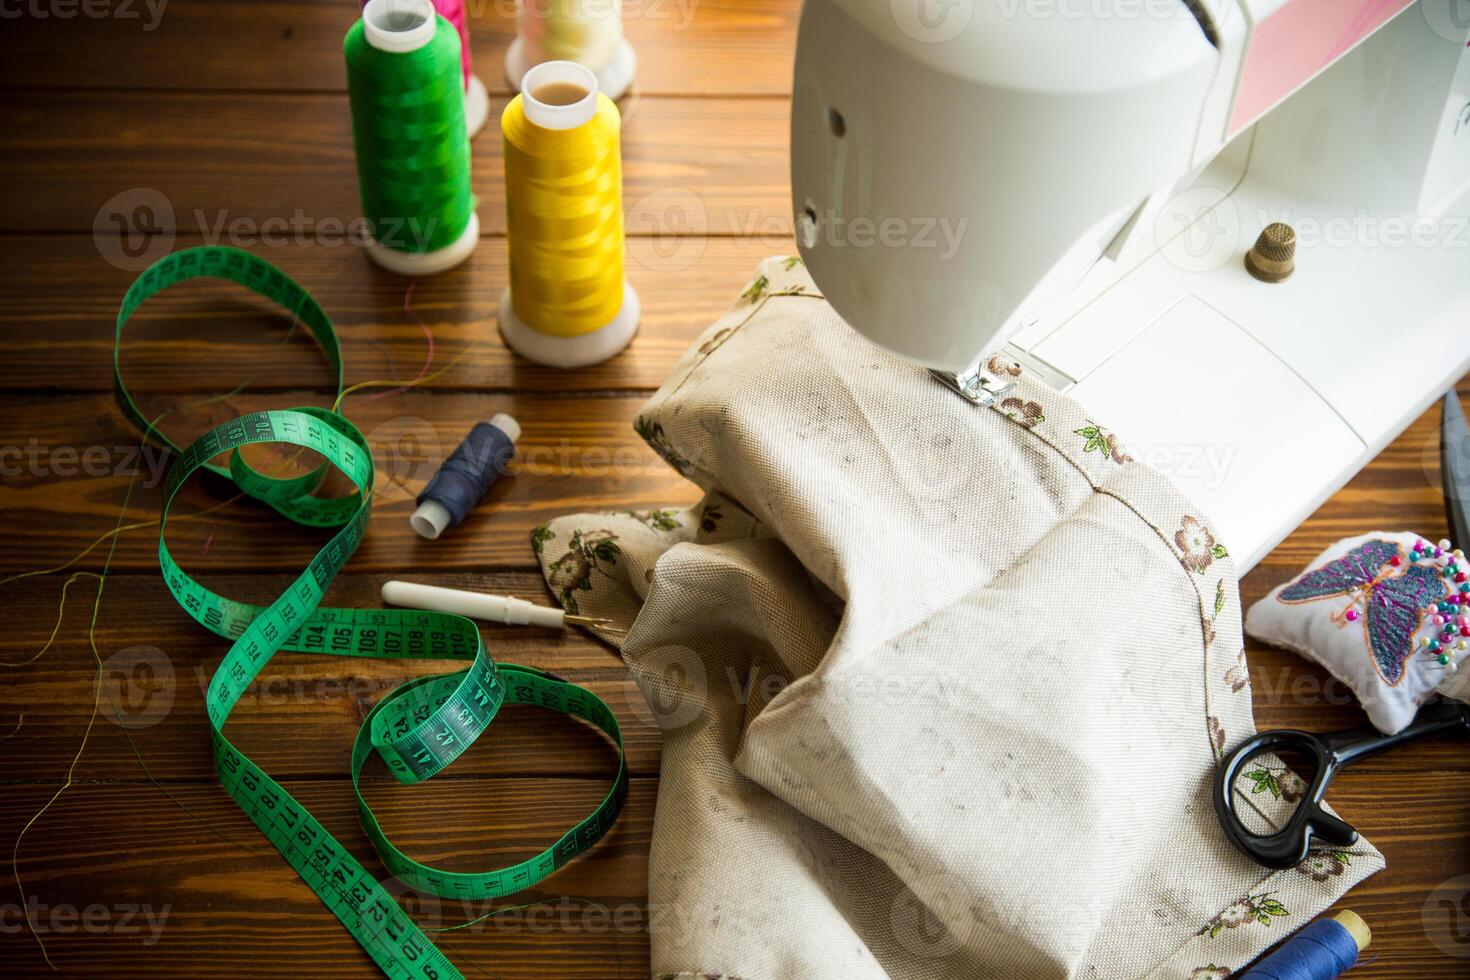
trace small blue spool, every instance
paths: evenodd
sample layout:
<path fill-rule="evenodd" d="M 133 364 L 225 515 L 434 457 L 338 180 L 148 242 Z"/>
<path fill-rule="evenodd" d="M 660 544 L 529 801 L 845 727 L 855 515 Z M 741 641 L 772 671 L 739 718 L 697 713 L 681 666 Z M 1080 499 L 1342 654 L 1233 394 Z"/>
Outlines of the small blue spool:
<path fill-rule="evenodd" d="M 1335 980 L 1357 963 L 1359 948 L 1358 939 L 1340 919 L 1349 916 L 1366 931 L 1366 926 L 1354 913 L 1344 912 L 1337 918 L 1316 919 L 1273 952 L 1245 971 L 1235 975 L 1235 980 Z"/>
<path fill-rule="evenodd" d="M 424 538 L 435 539 L 446 530 L 458 526 L 482 499 L 489 488 L 506 469 L 515 452 L 515 443 L 520 433 L 520 426 L 510 415 L 496 414 L 488 423 L 478 423 L 440 467 L 416 499 L 417 508 L 409 520 L 414 530 Z"/>

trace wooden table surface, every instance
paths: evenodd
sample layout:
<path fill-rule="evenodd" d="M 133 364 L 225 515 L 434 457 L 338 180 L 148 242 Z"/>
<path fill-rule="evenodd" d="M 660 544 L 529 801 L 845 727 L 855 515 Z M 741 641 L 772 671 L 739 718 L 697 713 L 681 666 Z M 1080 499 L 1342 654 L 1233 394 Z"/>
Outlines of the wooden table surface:
<path fill-rule="evenodd" d="M 117 303 L 138 269 L 158 253 L 210 241 L 243 246 L 279 265 L 318 296 L 341 332 L 349 381 L 411 378 L 461 357 L 451 370 L 420 388 L 347 404 L 379 455 L 381 496 L 368 538 L 332 589 L 332 605 L 373 606 L 385 578 L 403 576 L 548 600 L 528 547 L 531 527 L 567 512 L 689 503 L 697 494 L 634 436 L 630 421 L 691 339 L 732 300 L 760 256 L 789 249 L 786 134 L 796 0 L 629 0 L 626 31 L 639 51 L 641 91 L 623 106 L 630 276 L 644 301 L 642 330 L 628 352 L 599 367 L 563 374 L 512 358 L 495 331 L 495 305 L 506 280 L 500 146 L 494 124 L 473 144 L 484 241 L 462 268 L 413 285 L 374 267 L 341 231 L 358 213 L 340 38 L 355 16 L 355 0 L 172 0 L 157 17 L 142 0 L 78 7 L 38 0 L 4 23 L 4 141 L 0 143 L 0 465 L 0 577 L 64 563 L 114 525 L 133 469 L 140 469 L 124 520 L 149 521 L 159 512 L 158 454 L 136 452 L 137 437 L 112 402 L 109 364 Z M 58 970 L 88 976 L 374 976 L 367 958 L 214 782 L 201 690 L 227 646 L 193 625 L 162 588 L 152 527 L 120 534 L 95 620 L 95 661 L 87 637 L 98 581 L 79 577 L 58 620 L 64 573 L 6 582 L 0 650 L 0 840 L 8 846 L 28 827 L 0 890 L 0 974 L 47 976 L 38 941 L 23 926 L 21 894 Z M 657 785 L 660 740 L 615 652 L 582 635 L 490 627 L 485 635 L 497 657 L 548 668 L 599 692 L 624 720 L 633 783 L 627 809 L 608 839 L 530 895 L 544 903 L 438 939 L 466 975 L 504 978 L 648 976 L 646 866 Z M 1360 765 L 1333 790 L 1340 811 L 1386 853 L 1390 867 L 1348 896 L 1376 931 L 1371 961 L 1353 976 L 1426 979 L 1470 976 L 1470 899 L 1441 883 L 1470 871 L 1470 756 L 1463 742 L 1416 744 Z M 425 787 L 369 786 L 387 829 L 419 858 L 469 868 L 503 864 L 538 851 L 605 792 L 615 756 L 600 738 L 533 712 L 506 710 L 488 742 Z M 147 411 L 174 410 L 168 427 L 182 439 L 248 408 L 324 402 L 330 379 L 316 351 L 269 309 L 238 291 L 194 284 L 154 300 L 131 324 L 124 370 Z M 274 660 L 236 709 L 231 735 L 373 869 L 378 869 L 351 804 L 347 748 L 369 705 L 419 666 L 291 655 Z M 1381 527 L 1444 534 L 1432 413 L 1419 421 L 1244 580 L 1244 600 L 1256 599 L 1338 537 Z M 169 527 L 173 553 L 217 592 L 256 602 L 274 597 L 324 539 L 241 503 Z M 520 462 L 464 527 L 440 542 L 418 541 L 406 523 L 411 494 L 473 421 L 509 410 L 524 423 Z M 1294 656 L 1250 646 L 1258 724 L 1328 729 L 1360 721 L 1342 688 Z M 469 0 L 477 72 L 492 90 L 492 121 L 507 98 L 500 61 L 513 29 L 509 0 Z M 415 897 L 406 902 L 427 925 L 450 925 L 482 911 Z M 175 513 L 198 512 L 228 498 L 218 487 L 195 480 Z M 71 567 L 96 572 L 109 551 L 106 542 Z M 75 758 L 71 785 L 39 820 L 27 822 L 62 785 Z M 105 711 L 86 735 L 99 691 Z"/>

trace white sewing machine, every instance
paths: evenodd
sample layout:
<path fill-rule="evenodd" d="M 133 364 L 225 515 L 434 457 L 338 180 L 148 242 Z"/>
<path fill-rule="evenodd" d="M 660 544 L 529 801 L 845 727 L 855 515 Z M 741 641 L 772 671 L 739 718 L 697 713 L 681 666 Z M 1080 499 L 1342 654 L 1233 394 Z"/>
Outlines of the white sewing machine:
<path fill-rule="evenodd" d="M 1470 0 L 806 0 L 800 26 L 792 123 L 792 183 L 799 248 L 819 287 L 845 320 L 879 345 L 943 373 L 959 391 L 983 402 L 998 383 L 984 370 L 987 355 L 1001 350 L 1097 413 L 1135 457 L 1166 472 L 1214 519 L 1243 573 L 1468 370 L 1470 359 Z M 1297 232 L 1294 275 L 1266 283 L 1249 274 L 1243 260 L 1264 226 L 1279 220 Z"/>

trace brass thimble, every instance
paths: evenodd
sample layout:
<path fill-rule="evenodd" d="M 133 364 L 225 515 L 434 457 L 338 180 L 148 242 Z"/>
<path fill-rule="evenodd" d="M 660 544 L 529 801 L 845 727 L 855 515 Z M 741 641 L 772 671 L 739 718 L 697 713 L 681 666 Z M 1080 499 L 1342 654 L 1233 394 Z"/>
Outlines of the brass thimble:
<path fill-rule="evenodd" d="M 1252 276 L 1261 281 L 1271 283 L 1283 281 L 1295 271 L 1294 257 L 1296 246 L 1296 233 L 1290 225 L 1278 221 L 1265 227 L 1245 257 L 1245 267 Z"/>

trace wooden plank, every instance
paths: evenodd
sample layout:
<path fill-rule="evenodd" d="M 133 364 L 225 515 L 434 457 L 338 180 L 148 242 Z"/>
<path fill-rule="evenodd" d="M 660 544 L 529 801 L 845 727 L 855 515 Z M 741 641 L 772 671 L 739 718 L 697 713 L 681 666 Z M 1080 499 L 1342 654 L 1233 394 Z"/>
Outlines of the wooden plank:
<path fill-rule="evenodd" d="M 0 780 L 61 780 L 76 753 L 97 698 L 102 710 L 75 776 L 92 780 L 213 780 L 214 772 L 203 691 L 229 645 L 188 618 L 155 575 L 118 575 L 106 582 L 95 635 L 102 679 L 86 638 L 96 584 L 86 579 L 72 586 L 56 643 L 37 658 L 58 619 L 62 578 L 31 579 L 1 587 L 11 626 L 0 639 L 0 662 L 25 666 L 0 668 L 0 732 L 6 752 L 0 753 Z M 393 688 L 413 677 L 462 669 L 463 663 L 345 658 L 283 654 L 274 659 L 245 693 L 229 724 L 230 737 L 274 776 L 299 778 L 342 777 L 347 771 L 347 753 L 368 709 Z M 654 718 L 615 650 L 581 632 L 485 625 L 483 636 L 496 661 L 540 667 L 587 687 L 607 702 L 620 720 L 632 773 L 657 774 L 660 734 Z M 558 714 L 520 707 L 504 709 L 478 747 L 455 762 L 452 776 L 609 775 L 616 766 L 616 751 L 596 730 Z M 424 575 L 396 571 L 390 575 L 340 575 L 328 592 L 327 603 L 348 608 L 379 608 L 381 582 L 397 577 L 554 603 L 539 575 L 532 573 Z M 231 596 L 266 599 L 288 587 L 289 576 L 211 576 L 210 586 Z"/>
<path fill-rule="evenodd" d="M 1346 775 L 1333 785 L 1332 801 L 1337 811 L 1387 856 L 1387 868 L 1354 888 L 1335 907 L 1356 910 L 1374 930 L 1372 944 L 1351 976 L 1395 980 L 1466 977 L 1470 951 L 1464 932 L 1464 903 L 1470 895 L 1470 835 L 1470 798 L 1463 792 L 1463 777 L 1415 769 L 1410 763 L 1393 773 L 1382 773 L 1366 779 Z M 1449 910 L 1439 904 L 1448 897 Z"/>
<path fill-rule="evenodd" d="M 54 14 L 50 5 L 17 5 L 18 18 L 7 21 L 7 85 L 54 89 L 107 87 L 184 90 L 343 91 L 347 87 L 342 55 L 342 38 L 356 16 L 357 3 L 346 0 L 152 0 L 155 16 L 146 0 L 117 1 L 96 7 L 112 16 L 94 17 Z M 624 30 L 639 59 L 638 89 L 647 94 L 698 95 L 783 95 L 789 93 L 799 4 L 786 0 L 624 0 Z M 513 0 L 466 0 L 476 75 L 497 95 L 510 91 L 503 75 L 503 56 L 515 34 L 516 5 Z M 118 57 L 121 46 L 130 56 Z"/>
<path fill-rule="evenodd" d="M 117 220 L 137 234 L 151 226 L 227 243 L 254 243 L 306 236 L 345 245 L 361 214 L 346 94 L 41 93 L 11 98 L 7 111 L 12 134 L 0 147 L 0 171 L 27 194 L 10 194 L 0 217 L 0 231 L 70 231 L 117 235 Z M 646 96 L 624 107 L 623 148 L 624 201 L 629 234 L 790 235 L 787 99 L 684 99 Z M 502 145 L 492 126 L 473 143 L 473 179 L 483 234 L 505 232 Z M 507 99 L 493 97 L 491 108 L 496 119 Z M 151 219 L 136 218 L 139 204 L 151 206 Z"/>
<path fill-rule="evenodd" d="M 532 395 L 427 394 L 413 391 L 386 398 L 345 402 L 344 409 L 368 437 L 379 464 L 372 525 L 348 568 L 354 572 L 535 569 L 529 538 L 532 528 L 557 516 L 583 511 L 636 510 L 686 505 L 698 499 L 699 491 L 651 452 L 631 427 L 644 399 L 619 397 L 571 399 Z M 18 572 L 63 562 L 113 527 L 130 477 L 120 474 L 139 471 L 127 520 L 156 520 L 161 503 L 163 457 L 151 448 L 139 457 L 137 433 L 125 422 L 108 394 L 0 397 L 0 442 L 7 471 L 0 489 L 0 509 L 8 515 L 0 572 Z M 266 508 L 241 500 L 197 520 L 170 521 L 169 547 L 191 573 L 300 571 L 328 536 L 290 524 Z M 472 425 L 504 410 L 523 423 L 516 461 L 462 526 L 438 541 L 421 540 L 407 524 L 414 496 Z M 211 404 L 183 409 L 160 425 L 182 442 L 245 411 L 329 402 L 311 392 L 246 393 Z M 156 531 L 148 527 L 119 536 L 112 570 L 153 572 L 157 567 Z M 179 517 L 227 502 L 234 494 L 230 485 L 202 477 L 180 493 Z M 97 569 L 106 551 L 98 548 L 78 566 Z M 150 418 L 165 407 L 162 400 L 148 399 L 144 410 Z"/>
<path fill-rule="evenodd" d="M 631 429 L 643 399 L 626 397 L 573 400 L 531 394 L 485 395 L 410 391 L 387 398 L 346 402 L 347 410 L 380 452 L 380 498 L 372 532 L 354 560 L 354 571 L 400 567 L 405 558 L 425 569 L 529 566 L 528 533 L 533 526 L 555 516 L 580 510 L 638 509 L 690 502 L 694 489 L 656 459 Z M 0 445 L 9 455 L 0 505 L 21 515 L 0 568 L 21 571 L 47 556 L 71 554 L 108 527 L 115 516 L 123 481 L 111 476 L 65 479 L 92 446 L 101 446 L 111 466 L 119 466 L 138 436 L 123 422 L 107 395 L 15 395 L 0 397 Z M 1411 528 L 1432 538 L 1444 533 L 1445 521 L 1434 453 L 1438 408 L 1429 410 L 1269 557 L 1246 583 L 1258 595 L 1294 574 L 1333 540 L 1372 527 Z M 474 421 L 508 410 L 524 423 L 520 469 L 493 487 L 489 504 L 456 534 L 434 544 L 415 540 L 405 521 L 409 498 Z M 220 530 L 202 567 L 277 569 L 298 567 L 308 551 L 259 540 L 258 531 L 282 525 L 254 507 L 231 506 L 200 528 L 180 526 L 182 547 L 197 552 L 211 526 Z M 182 412 L 179 424 L 163 424 L 181 439 L 248 409 L 323 402 L 322 395 L 306 392 L 246 392 L 215 404 Z M 119 545 L 118 569 L 153 568 L 147 535 L 128 535 Z M 129 513 L 137 520 L 156 516 L 156 489 L 139 488 Z M 145 407 L 156 412 L 183 399 L 147 398 Z M 188 493 L 198 507 L 219 501 L 200 489 Z M 17 472 L 16 453 L 34 454 L 40 461 Z M 284 528 L 299 541 L 310 535 Z"/>
<path fill-rule="evenodd" d="M 103 666 L 102 716 L 75 775 L 101 781 L 212 780 L 213 774 L 202 691 L 228 645 L 204 631 L 180 610 L 154 574 L 114 575 L 106 586 L 95 638 Z M 299 778 L 342 776 L 346 771 L 346 752 L 368 708 L 393 686 L 418 675 L 458 668 L 455 664 L 283 655 L 272 662 L 242 700 L 230 723 L 231 738 L 276 776 Z M 97 693 L 97 668 L 85 638 L 95 585 L 86 580 L 73 587 L 57 641 L 48 652 L 22 667 L 6 667 L 0 693 L 0 732 L 9 751 L 0 755 L 0 780 L 60 780 L 77 750 Z M 623 726 L 631 772 L 657 774 L 660 736 L 656 721 L 614 650 L 581 633 L 485 626 L 486 641 L 496 660 L 539 666 L 588 687 L 609 703 Z M 454 764 L 453 776 L 604 775 L 615 765 L 613 752 L 597 733 L 557 716 L 527 709 L 507 709 L 480 747 Z M 1253 644 L 1249 653 L 1258 726 L 1334 730 L 1363 722 L 1350 694 L 1321 669 L 1289 653 Z M 19 664 L 40 652 L 58 619 L 61 578 L 33 578 L 2 587 L 12 623 L 0 640 L 0 663 Z M 333 584 L 327 602 L 346 607 L 377 608 L 381 582 L 397 577 L 552 602 L 539 575 L 528 573 L 426 575 L 396 572 L 373 575 L 344 574 Z M 1424 740 L 1354 765 L 1355 780 L 1383 771 L 1470 771 L 1470 759 L 1457 739 Z M 223 594 L 264 600 L 287 587 L 289 576 L 215 575 L 208 581 Z"/>
<path fill-rule="evenodd" d="M 186 962 L 190 976 L 277 975 L 286 957 L 295 957 L 294 976 L 371 977 L 374 971 L 340 927 L 216 787 L 186 785 L 170 788 L 192 817 L 149 786 L 74 786 L 25 838 L 18 865 L 25 893 L 50 908 L 150 904 L 157 918 L 169 907 L 155 943 L 149 928 L 45 935 L 53 957 L 65 972 L 139 978 L 174 972 Z M 608 839 L 530 896 L 550 900 L 553 909 L 442 934 L 443 949 L 463 968 L 501 978 L 647 976 L 645 879 L 654 800 L 652 780 L 635 780 L 627 809 Z M 1426 907 L 1436 887 L 1470 867 L 1470 841 L 1462 773 L 1406 772 L 1343 782 L 1341 812 L 1388 854 L 1389 868 L 1355 888 L 1342 904 L 1363 913 L 1375 930 L 1370 962 L 1357 970 L 1363 977 L 1423 980 L 1464 977 L 1464 960 L 1439 922 L 1444 913 Z M 402 793 L 387 785 L 372 787 L 373 802 L 391 833 L 418 858 L 464 868 L 525 855 L 596 799 L 602 784 L 588 779 L 433 782 Z M 357 824 L 346 783 L 292 782 L 291 790 L 372 869 L 377 866 Z M 51 788 L 13 784 L 0 799 L 0 834 L 12 838 Z M 33 938 L 8 928 L 0 932 L 0 954 L 19 975 L 43 974 Z M 407 904 L 425 924 L 450 925 L 484 909 L 410 897 Z"/>
<path fill-rule="evenodd" d="M 417 376 L 428 355 L 425 329 L 434 335 L 434 368 L 456 363 L 428 387 L 537 391 L 651 391 L 661 383 L 696 336 L 735 302 L 763 256 L 795 250 L 790 239 L 771 238 L 631 239 L 627 271 L 643 306 L 639 332 L 625 353 L 602 364 L 572 372 L 535 365 L 509 352 L 496 326 L 497 307 L 508 280 L 505 240 L 491 237 L 457 270 L 411 283 L 376 266 L 358 248 L 297 244 L 252 248 L 310 290 L 332 319 L 342 345 L 347 381 Z M 129 385 L 141 392 L 225 392 L 252 375 L 255 390 L 328 388 L 333 383 L 323 358 L 303 330 L 288 340 L 289 317 L 274 305 L 229 282 L 198 280 L 158 294 L 131 318 L 125 334 L 124 372 Z M 137 273 L 103 261 L 90 235 L 0 236 L 0 319 L 6 367 L 0 388 L 110 391 L 117 307 Z M 177 240 L 179 248 L 199 240 Z"/>
<path fill-rule="evenodd" d="M 47 950 L 62 973 L 113 978 L 282 976 L 323 978 L 380 976 L 365 954 L 229 798 L 215 786 L 181 785 L 170 789 L 187 813 L 152 787 L 80 785 L 72 787 L 24 839 L 17 868 L 28 900 L 39 907 Z M 540 887 L 499 903 L 464 903 L 406 894 L 404 904 L 420 923 L 432 927 L 452 926 L 501 905 L 543 901 L 548 905 L 434 936 L 441 949 L 470 977 L 647 978 L 646 864 L 655 793 L 653 781 L 635 779 L 625 810 L 609 835 L 592 851 L 565 867 Z M 370 787 L 372 803 L 393 839 L 418 859 L 462 871 L 501 866 L 537 853 L 594 806 L 607 788 L 597 780 L 433 780 L 404 793 L 389 785 Z M 286 786 L 370 871 L 383 873 L 358 822 L 350 783 L 297 781 Z M 7 976 L 51 976 L 23 922 L 13 882 L 1 903 L 0 954 Z M 0 837 L 11 841 L 54 788 L 13 784 L 0 793 Z M 83 929 L 64 912 L 101 905 L 90 921 L 106 926 Z M 154 914 L 122 923 L 123 910 L 146 905 Z"/>

